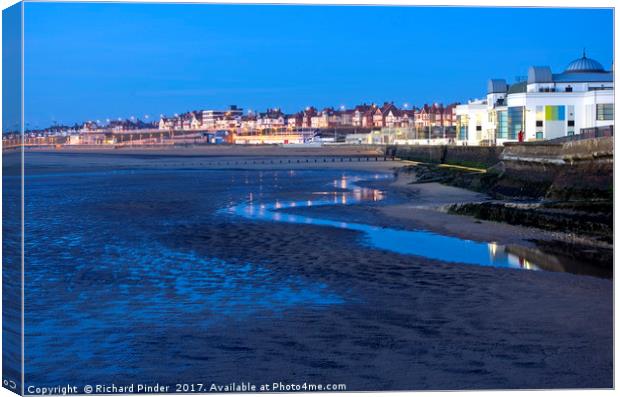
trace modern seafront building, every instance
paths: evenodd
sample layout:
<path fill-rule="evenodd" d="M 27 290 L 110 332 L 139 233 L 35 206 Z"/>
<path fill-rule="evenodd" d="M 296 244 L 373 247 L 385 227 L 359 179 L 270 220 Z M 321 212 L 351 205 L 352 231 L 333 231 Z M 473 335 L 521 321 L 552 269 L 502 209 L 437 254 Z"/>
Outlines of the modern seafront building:
<path fill-rule="evenodd" d="M 498 144 L 508 141 L 518 141 L 520 130 L 524 141 L 545 140 L 578 134 L 596 129 L 612 133 L 614 122 L 614 92 L 613 71 L 606 70 L 599 62 L 587 57 L 584 50 L 583 56 L 571 62 L 562 73 L 555 73 L 547 66 L 533 66 L 529 68 L 527 78 L 508 85 L 505 79 L 492 79 L 488 81 L 486 98 L 472 101 L 456 107 L 457 142 L 473 145 Z"/>

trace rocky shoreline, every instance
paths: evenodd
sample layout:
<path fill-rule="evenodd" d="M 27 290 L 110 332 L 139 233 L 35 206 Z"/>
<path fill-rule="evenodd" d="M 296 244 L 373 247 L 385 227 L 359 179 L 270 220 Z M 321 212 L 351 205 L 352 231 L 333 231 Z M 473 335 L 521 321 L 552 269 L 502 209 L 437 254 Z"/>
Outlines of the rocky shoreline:
<path fill-rule="evenodd" d="M 488 199 L 468 202 L 454 203 L 443 206 L 443 210 L 449 214 L 470 216 L 480 220 L 538 229 L 554 233 L 555 239 L 529 239 L 542 254 L 559 255 L 565 259 L 588 263 L 601 268 L 602 272 L 611 278 L 613 266 L 613 202 L 611 198 L 602 197 L 597 193 L 596 197 L 583 196 L 579 199 L 566 200 L 541 193 L 539 185 L 530 190 L 521 189 L 522 194 L 510 196 L 498 192 L 506 182 L 502 173 L 494 169 L 486 170 L 478 170 L 430 164 L 417 164 L 399 169 L 399 174 L 407 174 L 412 184 L 436 182 L 449 186 L 463 188 L 484 194 Z"/>

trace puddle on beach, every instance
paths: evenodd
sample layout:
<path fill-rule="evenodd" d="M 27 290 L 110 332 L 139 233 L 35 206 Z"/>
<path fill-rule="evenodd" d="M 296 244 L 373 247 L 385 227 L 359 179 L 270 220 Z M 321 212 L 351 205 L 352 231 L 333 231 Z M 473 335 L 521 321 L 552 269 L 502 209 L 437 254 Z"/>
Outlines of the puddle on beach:
<path fill-rule="evenodd" d="M 309 224 L 353 230 L 364 233 L 363 244 L 376 248 L 403 254 L 420 256 L 441 261 L 486 266 L 533 270 L 545 270 L 593 275 L 607 277 L 595 269 L 591 271 L 582 268 L 575 271 L 565 267 L 557 257 L 543 254 L 539 250 L 521 247 L 499 245 L 493 242 L 485 243 L 447 236 L 422 230 L 404 230 L 351 222 L 340 221 L 287 213 L 280 211 L 289 208 L 304 208 L 331 205 L 346 205 L 383 200 L 386 194 L 381 190 L 359 186 L 357 183 L 364 180 L 376 180 L 392 178 L 390 174 L 377 174 L 370 178 L 359 176 L 343 176 L 328 185 L 339 191 L 313 192 L 313 199 L 294 201 L 277 200 L 269 203 L 257 202 L 251 194 L 247 202 L 226 209 L 231 213 L 250 219 L 299 224 Z"/>

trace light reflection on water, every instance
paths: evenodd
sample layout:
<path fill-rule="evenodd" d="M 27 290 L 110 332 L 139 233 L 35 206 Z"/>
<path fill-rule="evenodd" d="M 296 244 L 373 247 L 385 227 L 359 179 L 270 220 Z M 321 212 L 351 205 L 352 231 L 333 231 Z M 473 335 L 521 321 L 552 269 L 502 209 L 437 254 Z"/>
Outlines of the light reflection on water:
<path fill-rule="evenodd" d="M 277 246 L 278 230 L 272 238 L 256 239 L 253 232 L 269 229 L 261 226 L 241 234 L 246 222 L 222 222 L 216 211 L 251 199 L 254 217 L 273 216 L 272 197 L 279 197 L 283 209 L 293 202 L 300 207 L 331 204 L 341 198 L 341 191 L 311 194 L 325 189 L 325 184 L 341 177 L 336 171 L 295 171 L 293 178 L 280 171 L 280 189 L 273 184 L 278 171 L 184 170 L 179 169 L 36 175 L 25 184 L 26 253 L 24 350 L 26 380 L 37 386 L 101 384 L 156 383 L 171 385 L 199 380 L 223 384 L 242 379 L 258 383 L 270 378 L 293 384 L 303 378 L 324 384 L 337 378 L 353 390 L 395 389 L 406 390 L 420 386 L 442 388 L 446 383 L 425 384 L 425 379 L 454 364 L 453 349 L 438 355 L 435 349 L 418 349 L 421 343 L 433 347 L 449 340 L 455 349 L 471 350 L 472 334 L 450 326 L 451 314 L 424 309 L 428 302 L 444 299 L 440 288 L 425 288 L 421 301 L 417 286 L 422 288 L 427 278 L 407 277 L 419 269 L 403 263 L 393 276 L 393 266 L 374 266 L 375 277 L 365 277 L 365 269 L 343 265 L 332 251 L 315 266 L 312 257 L 300 257 L 318 247 L 313 243 L 296 253 Z M 531 335 L 543 335 L 560 349 L 576 330 L 528 321 L 527 332 L 514 332 L 512 321 L 498 321 L 485 343 L 512 354 L 496 358 L 509 363 L 546 359 L 544 355 L 532 357 L 530 349 L 514 348 L 531 344 Z M 540 375 L 544 386 L 572 385 L 573 372 L 560 379 L 546 367 L 534 368 L 524 376 Z M 445 287 L 456 286 L 448 301 L 458 302 L 472 292 L 461 287 L 475 284 L 478 277 L 463 283 L 450 277 L 441 277 Z M 471 374 L 481 371 L 476 361 L 462 371 L 450 373 L 450 384 L 470 384 Z M 485 388 L 501 387 L 506 365 L 500 365 L 500 371 L 475 384 Z M 318 223 L 315 218 L 279 212 L 279 216 L 296 223 Z M 478 303 L 494 296 L 495 288 L 478 289 L 474 297 Z M 359 200 L 382 200 L 381 191 L 361 190 Z M 605 372 L 607 366 L 588 363 L 584 377 Z M 419 377 L 411 379 L 411 360 L 425 360 Z M 583 312 L 581 306 L 567 305 L 566 317 Z M 354 189 L 346 197 L 347 204 L 353 203 L 356 192 L 350 177 L 346 186 Z M 258 241 L 267 241 L 266 252 L 256 255 Z M 334 221 L 329 227 L 351 228 L 351 223 Z M 318 236 L 322 230 L 308 230 L 308 240 Z M 506 286 L 521 284 L 498 278 Z M 598 332 L 593 340 L 606 340 Z M 583 354 L 575 352 L 576 363 Z M 13 218 L 19 228 L 19 217 Z"/>
<path fill-rule="evenodd" d="M 264 318 L 283 318 L 299 307 L 317 313 L 354 300 L 323 280 L 270 267 L 269 263 L 240 260 L 234 257 L 220 258 L 206 250 L 196 250 L 187 241 L 186 227 L 208 224 L 214 211 L 248 196 L 248 187 L 229 186 L 229 180 L 244 181 L 244 175 L 237 172 L 155 171 L 144 171 L 41 174 L 29 178 L 25 195 L 26 263 L 27 268 L 25 305 L 27 312 L 24 331 L 26 378 L 48 387 L 70 381 L 77 385 L 111 382 L 120 379 L 195 380 L 206 373 L 205 367 L 181 368 L 187 364 L 185 357 L 204 335 L 217 335 L 219 327 L 245 323 Z M 236 369 L 228 360 L 230 352 L 208 344 L 210 359 L 222 367 L 221 372 L 232 376 Z M 255 189 L 250 200 L 256 204 L 263 198 Z M 174 344 L 161 343 L 161 335 L 175 340 Z M 14 224 L 6 226 L 18 227 L 20 218 L 12 217 Z"/>
<path fill-rule="evenodd" d="M 518 268 L 530 270 L 541 270 L 536 264 L 506 251 L 504 246 L 493 243 L 484 243 L 447 236 L 421 230 L 412 231 L 388 228 L 352 222 L 345 222 L 302 215 L 290 214 L 280 211 L 284 209 L 331 205 L 343 205 L 384 200 L 384 194 L 381 190 L 357 186 L 356 183 L 368 178 L 343 175 L 340 179 L 336 179 L 330 185 L 337 189 L 341 189 L 345 191 L 324 191 L 312 193 L 319 198 L 309 200 L 287 201 L 276 199 L 275 202 L 255 204 L 252 193 L 245 203 L 229 207 L 228 212 L 251 219 L 300 224 L 307 224 L 332 227 L 362 232 L 365 236 L 364 244 L 376 248 L 404 254 L 421 256 L 441 261 L 509 268 Z M 385 179 L 391 176 L 376 174 L 373 179 Z"/>

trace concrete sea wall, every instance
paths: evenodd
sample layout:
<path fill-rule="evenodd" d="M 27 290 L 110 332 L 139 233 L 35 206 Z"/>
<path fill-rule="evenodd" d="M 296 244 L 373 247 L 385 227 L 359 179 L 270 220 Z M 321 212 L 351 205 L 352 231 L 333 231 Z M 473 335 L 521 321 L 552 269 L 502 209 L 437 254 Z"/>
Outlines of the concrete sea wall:
<path fill-rule="evenodd" d="M 500 158 L 501 162 L 497 168 L 501 174 L 501 178 L 495 188 L 497 193 L 510 196 L 542 196 L 548 198 L 566 200 L 595 199 L 611 199 L 613 195 L 613 137 L 605 137 L 575 141 L 558 144 L 535 143 L 507 144 Z"/>
<path fill-rule="evenodd" d="M 613 136 L 562 142 L 536 142 L 508 143 L 503 146 L 485 147 L 439 145 L 441 146 L 388 146 L 385 152 L 401 159 L 436 164 L 448 164 L 487 168 L 489 176 L 494 175 L 497 179 L 490 193 L 506 197 L 530 197 L 566 200 L 597 199 L 610 199 L 613 195 Z"/>
<path fill-rule="evenodd" d="M 487 168 L 499 163 L 503 147 L 496 146 L 492 147 L 470 146 L 428 145 L 416 145 L 414 146 L 396 146 L 388 147 L 388 151 L 393 150 L 396 157 L 406 160 L 440 164 L 449 164 Z"/>

